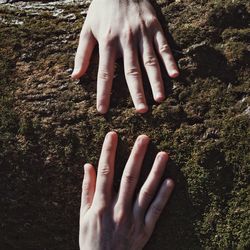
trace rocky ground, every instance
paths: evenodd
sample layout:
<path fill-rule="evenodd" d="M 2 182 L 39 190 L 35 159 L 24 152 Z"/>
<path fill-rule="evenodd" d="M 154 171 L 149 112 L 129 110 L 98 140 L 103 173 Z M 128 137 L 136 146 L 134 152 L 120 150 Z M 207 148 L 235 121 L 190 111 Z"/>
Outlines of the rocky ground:
<path fill-rule="evenodd" d="M 117 130 L 120 138 L 115 187 L 118 188 L 122 169 L 135 139 L 140 133 L 147 133 L 152 139 L 151 150 L 147 157 L 147 162 L 141 182 L 145 178 L 156 150 L 167 150 L 171 157 L 170 167 L 166 174 L 175 178 L 177 185 L 173 196 L 159 223 L 153 236 L 146 249 L 152 250 L 167 249 L 250 249 L 249 189 L 249 118 L 250 114 L 249 81 L 250 76 L 249 65 L 249 14 L 250 6 L 248 1 L 204 1 L 175 0 L 168 1 L 158 0 L 155 5 L 159 17 L 167 33 L 182 74 L 178 79 L 170 80 L 163 71 L 168 98 L 158 106 L 153 101 L 147 78 L 145 84 L 151 109 L 146 115 L 135 114 L 124 78 L 122 61 L 117 61 L 110 111 L 104 116 L 98 114 L 95 108 L 98 55 L 96 51 L 87 74 L 79 82 L 70 79 L 79 33 L 89 5 L 88 1 L 69 1 L 32 1 L 2 1 L 0 7 L 0 206 L 0 248 L 5 250 L 14 249 L 47 249 L 78 249 L 78 217 L 81 187 L 83 162 L 92 162 L 96 165 L 104 135 L 111 130 Z"/>

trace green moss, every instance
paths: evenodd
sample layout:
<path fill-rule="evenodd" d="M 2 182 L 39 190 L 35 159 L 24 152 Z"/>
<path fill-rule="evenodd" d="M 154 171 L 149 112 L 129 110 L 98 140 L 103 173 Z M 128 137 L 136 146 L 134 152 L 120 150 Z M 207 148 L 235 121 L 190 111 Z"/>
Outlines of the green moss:
<path fill-rule="evenodd" d="M 199 43 L 203 41 L 204 40 L 204 36 L 206 32 L 203 28 L 199 27 L 196 27 L 191 24 L 183 24 L 183 25 L 173 30 L 173 35 L 175 39 L 179 46 L 186 48 L 186 47 L 190 46 L 194 43 Z"/>
<path fill-rule="evenodd" d="M 224 29 L 228 27 L 233 27 L 237 28 L 246 27 L 249 19 L 249 13 L 247 9 L 247 7 L 245 3 L 241 1 L 238 1 L 234 3 L 231 2 L 233 1 L 216 1 L 211 3 L 213 7 L 213 9 L 210 14 L 209 19 L 210 24 L 214 26 L 219 28 Z"/>
<path fill-rule="evenodd" d="M 96 112 L 96 80 L 98 57 L 96 50 L 89 70 L 79 83 L 69 80 L 69 76 L 82 23 L 80 11 L 85 7 L 60 5 L 65 14 L 76 13 L 77 21 L 71 22 L 53 17 L 49 11 L 35 17 L 25 11 L 0 8 L 1 15 L 10 23 L 0 25 L 0 89 L 3 94 L 0 99 L 0 187 L 6 194 L 1 200 L 1 206 L 5 212 L 0 214 L 3 230 L 8 232 L 2 240 L 4 249 L 9 249 L 9 242 L 15 242 L 15 246 L 24 249 L 56 248 L 65 249 L 76 249 L 78 229 L 78 216 L 81 184 L 83 172 L 82 165 L 86 162 L 91 162 L 97 167 L 103 139 L 107 131 L 114 130 L 119 133 L 119 143 L 115 179 L 115 189 L 118 189 L 123 168 L 135 139 L 140 134 L 145 133 L 152 139 L 140 185 L 150 169 L 155 153 L 160 150 L 168 151 L 171 159 L 166 175 L 175 179 L 176 188 L 168 207 L 164 213 L 153 236 L 146 249 L 249 249 L 250 240 L 248 207 L 249 202 L 248 187 L 250 153 L 249 142 L 249 89 L 248 55 L 246 43 L 250 34 L 245 24 L 248 17 L 247 1 L 195 1 L 159 1 L 163 14 L 163 26 L 166 26 L 165 20 L 169 20 L 169 25 L 174 41 L 168 40 L 180 58 L 181 76 L 173 81 L 168 78 L 162 67 L 167 96 L 166 100 L 159 104 L 154 103 L 148 82 L 145 76 L 145 89 L 150 110 L 146 115 L 135 114 L 125 80 L 122 61 L 117 61 L 110 111 L 104 117 Z M 15 25 L 10 21 L 18 17 L 25 25 Z"/>

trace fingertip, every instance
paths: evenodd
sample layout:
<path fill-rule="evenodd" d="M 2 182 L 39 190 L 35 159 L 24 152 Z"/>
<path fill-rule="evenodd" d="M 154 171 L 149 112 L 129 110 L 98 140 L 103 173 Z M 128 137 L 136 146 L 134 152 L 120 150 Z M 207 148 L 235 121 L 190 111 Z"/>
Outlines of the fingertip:
<path fill-rule="evenodd" d="M 148 106 L 144 104 L 139 104 L 134 108 L 136 108 L 136 112 L 139 113 L 146 113 L 148 110 Z"/>
<path fill-rule="evenodd" d="M 161 157 L 159 158 L 165 161 L 168 161 L 169 157 L 168 153 L 164 151 L 162 151 L 158 153 L 158 157 Z"/>
<path fill-rule="evenodd" d="M 107 133 L 107 136 L 111 136 L 110 137 L 115 139 L 116 138 L 118 137 L 117 133 L 115 131 L 111 131 Z"/>
<path fill-rule="evenodd" d="M 148 137 L 146 134 L 142 134 L 138 136 L 138 138 L 142 138 L 149 139 L 149 135 Z"/>
<path fill-rule="evenodd" d="M 106 134 L 106 138 L 109 142 L 113 144 L 114 142 L 116 144 L 118 140 L 118 136 L 116 132 L 115 131 L 111 131 Z"/>
<path fill-rule="evenodd" d="M 77 79 L 76 74 L 73 72 L 71 75 L 72 80 L 73 79 Z"/>
<path fill-rule="evenodd" d="M 141 136 L 140 134 L 137 138 L 137 143 L 145 144 L 149 143 L 150 139 L 147 135 L 143 134 Z"/>
<path fill-rule="evenodd" d="M 87 164 L 84 164 L 84 170 L 85 174 L 86 172 L 90 172 L 93 167 L 93 165 L 89 163 L 85 163 Z"/>
<path fill-rule="evenodd" d="M 100 104 L 102 105 L 98 105 L 97 107 L 97 111 L 102 114 L 106 114 L 108 110 L 108 107 L 104 105 Z"/>
<path fill-rule="evenodd" d="M 165 180 L 166 187 L 169 191 L 170 189 L 170 192 L 172 192 L 175 186 L 175 182 L 171 179 L 169 179 L 169 178 Z"/>
<path fill-rule="evenodd" d="M 163 102 L 165 99 L 166 98 L 165 95 L 161 94 L 157 94 L 154 98 L 155 101 L 161 103 L 159 102 Z"/>
<path fill-rule="evenodd" d="M 79 79 L 80 78 L 82 74 L 81 74 L 80 70 L 75 70 L 75 68 L 71 75 L 71 78 L 74 79 Z"/>
<path fill-rule="evenodd" d="M 170 72 L 169 71 L 169 76 L 172 78 L 177 78 L 179 75 L 179 71 L 178 70 L 174 70 Z"/>

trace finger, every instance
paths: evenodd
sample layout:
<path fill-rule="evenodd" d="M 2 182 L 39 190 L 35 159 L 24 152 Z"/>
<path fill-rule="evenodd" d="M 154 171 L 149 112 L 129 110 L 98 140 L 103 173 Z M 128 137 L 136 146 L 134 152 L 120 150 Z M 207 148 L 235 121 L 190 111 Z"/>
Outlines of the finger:
<path fill-rule="evenodd" d="M 84 177 L 82 185 L 81 205 L 81 213 L 85 213 L 90 207 L 92 203 L 93 197 L 95 192 L 96 176 L 95 170 L 94 167 L 90 164 L 85 164 L 84 167 Z"/>
<path fill-rule="evenodd" d="M 154 41 L 156 49 L 161 57 L 167 71 L 170 77 L 173 78 L 177 77 L 179 75 L 179 71 L 174 58 L 171 51 L 166 39 L 164 35 L 161 27 L 159 27 L 156 32 L 154 37 Z"/>
<path fill-rule="evenodd" d="M 168 161 L 168 154 L 165 152 L 162 152 L 158 153 L 153 165 L 153 166 L 147 179 L 143 185 L 138 195 L 136 202 L 135 201 L 134 213 L 137 218 L 137 216 L 141 217 L 145 215 L 146 210 L 147 210 L 149 205 L 153 199 L 156 191 L 158 187 L 160 181 L 165 169 L 167 161 Z"/>
<path fill-rule="evenodd" d="M 174 184 L 173 180 L 169 179 L 166 179 L 161 186 L 161 187 L 155 199 L 149 208 L 145 218 L 145 230 L 149 233 L 147 234 L 151 235 L 154 229 L 155 225 L 159 218 L 159 217 L 163 210 L 166 204 L 169 199 L 172 192 L 174 188 Z"/>
<path fill-rule="evenodd" d="M 146 32 L 143 32 L 142 36 L 142 40 L 140 44 L 140 51 L 147 74 L 151 85 L 153 96 L 155 101 L 160 102 L 164 100 L 165 98 L 165 94 L 164 87 L 161 75 L 160 67 L 157 58 L 150 40 Z"/>
<path fill-rule="evenodd" d="M 131 96 L 135 107 L 136 111 L 140 113 L 144 113 L 148 111 L 148 107 L 146 103 L 145 97 L 142 80 L 141 76 L 141 72 L 138 59 L 137 52 L 136 48 L 130 43 L 128 43 L 123 49 L 124 65 L 125 76 Z"/>
<path fill-rule="evenodd" d="M 96 189 L 93 202 L 94 206 L 101 208 L 102 208 L 106 207 L 109 203 L 111 198 L 112 189 L 112 185 L 114 172 L 114 164 L 115 158 L 118 139 L 117 134 L 114 132 L 109 132 L 106 136 L 104 141 L 100 158 L 98 166 L 97 177 L 96 185 Z"/>
<path fill-rule="evenodd" d="M 90 58 L 92 54 L 94 48 L 96 44 L 96 41 L 90 29 L 87 24 L 84 24 L 80 34 L 79 43 L 76 54 L 75 59 L 74 69 L 72 74 L 72 78 L 77 79 L 81 77 L 86 71 L 89 65 Z"/>
<path fill-rule="evenodd" d="M 109 42 L 108 42 L 104 44 L 100 44 L 99 49 L 100 58 L 99 61 L 99 66 L 97 84 L 97 110 L 101 113 L 103 114 L 107 112 L 109 106 L 111 93 L 112 83 L 114 72 L 115 57 L 116 51 L 113 44 Z"/>
<path fill-rule="evenodd" d="M 122 207 L 126 207 L 131 205 L 132 200 L 137 183 L 139 177 L 140 171 L 143 161 L 147 148 L 149 142 L 149 138 L 145 135 L 140 135 L 137 139 L 132 150 L 124 170 L 121 181 L 117 204 L 118 202 Z"/>

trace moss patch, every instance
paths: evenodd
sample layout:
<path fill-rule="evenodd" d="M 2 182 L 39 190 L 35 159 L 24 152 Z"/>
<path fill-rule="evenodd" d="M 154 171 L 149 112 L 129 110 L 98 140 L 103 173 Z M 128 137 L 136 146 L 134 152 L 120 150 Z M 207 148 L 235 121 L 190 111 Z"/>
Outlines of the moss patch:
<path fill-rule="evenodd" d="M 110 111 L 104 117 L 98 114 L 95 107 L 96 97 L 96 78 L 99 54 L 95 51 L 89 70 L 80 82 L 72 81 L 69 76 L 73 66 L 73 61 L 84 14 L 87 9 L 86 5 L 67 5 L 59 4 L 52 8 L 25 9 L 20 4 L 0 6 L 1 19 L 0 30 L 0 175 L 0 190 L 4 191 L 0 204 L 2 211 L 0 215 L 1 227 L 0 241 L 3 249 L 78 249 L 78 216 L 83 166 L 83 162 L 91 162 L 97 165 L 103 139 L 106 133 L 111 130 L 116 130 L 120 137 L 114 188 L 118 189 L 122 171 L 135 138 L 142 133 L 148 134 L 152 140 L 140 183 L 145 179 L 157 149 L 170 152 L 171 159 L 166 176 L 170 176 L 176 180 L 176 188 L 168 207 L 164 212 L 155 232 L 146 249 L 248 249 L 250 244 L 249 205 L 249 114 L 249 49 L 247 45 L 249 30 L 246 23 L 249 19 L 249 1 L 158 1 L 157 12 L 165 30 L 167 25 L 173 37 L 167 34 L 182 73 L 178 79 L 169 80 L 164 70 L 162 71 L 168 98 L 161 104 L 154 103 L 149 85 L 145 76 L 145 87 L 151 111 L 144 115 L 135 114 L 124 77 L 122 61 L 117 61 Z M 61 11 L 59 16 L 55 16 L 56 10 Z"/>

